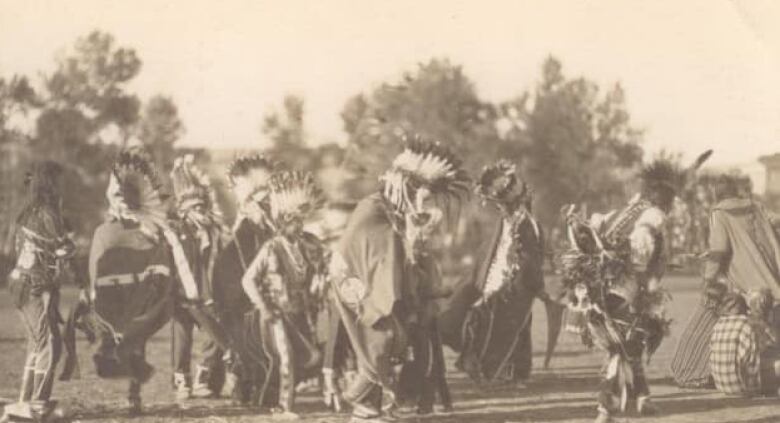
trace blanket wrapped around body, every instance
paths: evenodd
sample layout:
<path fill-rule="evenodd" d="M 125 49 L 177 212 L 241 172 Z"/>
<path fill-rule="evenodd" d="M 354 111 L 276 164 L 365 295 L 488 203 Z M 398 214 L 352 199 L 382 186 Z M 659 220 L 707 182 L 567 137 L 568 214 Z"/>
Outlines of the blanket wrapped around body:
<path fill-rule="evenodd" d="M 143 359 L 145 342 L 155 333 L 164 326 L 170 317 L 173 286 L 171 275 L 171 255 L 166 243 L 153 241 L 141 234 L 137 227 L 128 227 L 119 221 L 105 222 L 96 230 L 90 255 L 90 269 L 91 289 L 89 301 L 79 303 L 70 314 L 66 327 L 66 364 L 61 378 L 66 379 L 72 376 L 75 369 L 75 329 L 86 332 L 88 339 L 97 342 L 97 350 L 93 356 L 98 376 L 106 378 L 132 377 L 149 378 L 152 369 Z"/>
<path fill-rule="evenodd" d="M 443 343 L 460 352 L 457 365 L 469 374 L 472 379 L 482 381 L 511 380 L 515 381 L 527 378 L 531 367 L 531 344 L 530 333 L 531 313 L 534 300 L 544 289 L 543 265 L 543 242 L 541 233 L 529 214 L 522 213 L 499 222 L 494 235 L 484 250 L 486 254 L 470 278 L 457 286 L 453 295 L 446 301 L 438 318 Z"/>

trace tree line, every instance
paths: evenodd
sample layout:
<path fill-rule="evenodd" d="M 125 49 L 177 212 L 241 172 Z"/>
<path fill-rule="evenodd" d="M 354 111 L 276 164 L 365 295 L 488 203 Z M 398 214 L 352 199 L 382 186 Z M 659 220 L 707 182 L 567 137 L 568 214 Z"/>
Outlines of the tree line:
<path fill-rule="evenodd" d="M 247 147 L 266 150 L 289 165 L 316 172 L 334 201 L 353 201 L 375 189 L 379 175 L 400 148 L 398 134 L 411 130 L 446 144 L 459 154 L 472 174 L 499 157 L 516 162 L 535 193 L 534 209 L 546 227 L 556 226 L 561 205 L 573 202 L 589 204 L 595 210 L 619 205 L 632 192 L 631 177 L 641 163 L 643 132 L 631 120 L 622 86 L 616 83 L 604 89 L 587 77 L 566 75 L 560 60 L 549 56 L 542 64 L 535 86 L 509 93 L 506 102 L 484 101 L 461 66 L 437 57 L 408 70 L 398 78 L 349 97 L 340 113 L 346 138 L 343 143 L 323 143 L 311 138 L 306 127 L 305 98 L 291 95 L 284 98 L 279 109 L 259 114 L 262 124 L 258 139 L 246 140 Z M 23 202 L 22 171 L 33 160 L 49 158 L 66 166 L 68 194 L 64 200 L 74 231 L 87 240 L 105 211 L 104 192 L 111 158 L 133 138 L 145 145 L 163 171 L 167 171 L 181 147 L 177 145 L 186 130 L 173 98 L 160 94 L 143 101 L 128 85 L 142 70 L 142 60 L 134 48 L 119 45 L 112 35 L 96 30 L 78 39 L 67 53 L 55 59 L 54 70 L 33 79 L 21 74 L 0 78 L 0 196 L 1 237 L 6 255 L 9 251 L 13 217 Z M 470 204 L 465 204 L 454 245 L 468 243 L 469 226 L 479 224 L 479 213 L 469 213 Z M 198 157 L 208 163 L 209 151 L 199 151 Z"/>

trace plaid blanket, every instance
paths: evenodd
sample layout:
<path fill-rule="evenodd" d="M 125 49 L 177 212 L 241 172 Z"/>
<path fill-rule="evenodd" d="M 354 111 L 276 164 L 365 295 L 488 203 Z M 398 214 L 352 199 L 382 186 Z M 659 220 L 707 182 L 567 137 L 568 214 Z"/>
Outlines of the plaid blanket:
<path fill-rule="evenodd" d="M 747 317 L 742 315 L 720 317 L 713 330 L 711 341 L 710 367 L 717 389 L 723 393 L 737 395 L 752 395 L 760 391 L 760 367 L 758 339 Z"/>

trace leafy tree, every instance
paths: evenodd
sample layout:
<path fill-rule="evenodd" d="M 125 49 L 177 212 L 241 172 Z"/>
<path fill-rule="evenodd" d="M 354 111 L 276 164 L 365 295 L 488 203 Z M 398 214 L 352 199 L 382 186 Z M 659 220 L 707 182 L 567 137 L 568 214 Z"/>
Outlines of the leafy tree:
<path fill-rule="evenodd" d="M 383 84 L 368 94 L 362 93 L 351 98 L 341 112 L 345 130 L 348 134 L 348 159 L 353 167 L 363 173 L 362 183 L 354 189 L 362 195 L 374 188 L 377 178 L 388 166 L 400 147 L 399 141 L 402 134 L 410 132 L 447 144 L 466 161 L 467 166 L 475 170 L 489 157 L 493 156 L 498 137 L 494 122 L 496 113 L 493 106 L 479 99 L 473 85 L 460 66 L 452 65 L 449 61 L 435 59 L 419 65 L 415 71 L 405 73 L 400 80 L 392 84 Z"/>
<path fill-rule="evenodd" d="M 153 97 L 145 104 L 137 130 L 137 136 L 145 146 L 152 156 L 160 169 L 164 170 L 167 175 L 175 158 L 175 143 L 180 137 L 184 130 L 184 126 L 178 114 L 178 108 L 170 97 L 158 95 Z"/>
<path fill-rule="evenodd" d="M 79 234 L 88 237 L 92 227 L 101 220 L 105 189 L 108 175 L 107 166 L 116 149 L 123 146 L 129 138 L 139 118 L 140 101 L 136 95 L 127 91 L 127 85 L 141 70 L 141 62 L 134 50 L 116 45 L 112 35 L 98 31 L 93 31 L 75 42 L 73 49 L 57 59 L 55 70 L 44 76 L 41 105 L 36 122 L 36 135 L 30 144 L 31 150 L 36 159 L 51 159 L 60 162 L 66 169 L 66 187 L 65 206 L 74 227 Z"/>
<path fill-rule="evenodd" d="M 12 237 L 13 233 L 11 224 L 14 220 L 18 204 L 22 201 L 24 193 L 23 182 L 23 175 L 19 170 L 28 164 L 30 157 L 27 146 L 30 140 L 29 134 L 14 121 L 27 118 L 30 111 L 34 109 L 40 105 L 40 99 L 26 77 L 17 75 L 8 79 L 0 78 L 0 248 L 3 254 L 7 255 L 11 253 L 13 242 Z"/>
<path fill-rule="evenodd" d="M 282 111 L 271 111 L 263 117 L 262 133 L 271 143 L 270 153 L 276 158 L 295 168 L 310 169 L 315 163 L 315 157 L 312 150 L 308 147 L 304 122 L 305 116 L 305 101 L 300 97 L 293 95 L 288 95 L 284 98 Z"/>
<path fill-rule="evenodd" d="M 113 36 L 96 30 L 77 40 L 73 51 L 58 60 L 56 71 L 46 77 L 45 83 L 48 96 L 45 109 L 39 119 L 37 144 L 40 149 L 62 158 L 80 153 L 77 146 L 94 141 L 107 126 L 114 125 L 120 132 L 120 142 L 126 142 L 134 125 L 139 118 L 140 102 L 137 96 L 126 92 L 126 85 L 140 72 L 141 62 L 133 49 L 115 46 Z"/>
<path fill-rule="evenodd" d="M 547 59 L 542 68 L 542 78 L 532 95 L 527 94 L 521 97 L 521 101 L 504 107 L 515 106 L 524 130 L 514 136 L 522 141 L 520 147 L 524 173 L 536 192 L 538 214 L 547 225 L 557 223 L 560 208 L 565 204 L 583 202 L 597 209 L 617 206 L 629 194 L 626 183 L 642 162 L 642 132 L 632 125 L 625 103 L 625 94 L 618 83 L 601 96 L 597 84 L 584 78 L 567 79 L 563 73 L 561 63 L 553 57 Z"/>
<path fill-rule="evenodd" d="M 342 166 L 346 149 L 334 143 L 326 143 L 315 147 L 308 145 L 305 127 L 305 101 L 299 96 L 289 95 L 284 98 L 282 112 L 273 111 L 264 116 L 262 132 L 272 143 L 270 152 L 275 158 L 284 162 L 290 168 L 311 170 L 319 181 L 321 186 L 332 201 L 342 201 L 348 198 L 345 188 L 345 184 L 352 176 L 350 172 Z"/>

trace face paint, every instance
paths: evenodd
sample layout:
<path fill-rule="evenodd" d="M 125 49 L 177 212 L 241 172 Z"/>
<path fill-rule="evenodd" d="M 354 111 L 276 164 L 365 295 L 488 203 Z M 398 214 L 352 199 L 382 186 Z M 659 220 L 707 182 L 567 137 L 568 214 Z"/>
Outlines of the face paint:
<path fill-rule="evenodd" d="M 437 205 L 434 197 L 428 189 L 424 188 L 420 188 L 415 195 L 414 204 L 412 204 L 405 216 L 405 241 L 409 258 L 414 262 L 421 256 L 426 254 L 430 248 L 429 243 L 436 230 L 440 225 L 443 219 L 443 212 Z"/>
<path fill-rule="evenodd" d="M 285 222 L 282 228 L 283 235 L 289 238 L 297 237 L 302 233 L 303 229 L 303 223 L 301 219 L 297 217 L 284 218 Z"/>

